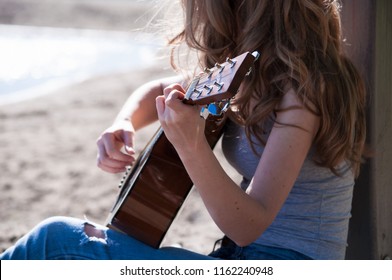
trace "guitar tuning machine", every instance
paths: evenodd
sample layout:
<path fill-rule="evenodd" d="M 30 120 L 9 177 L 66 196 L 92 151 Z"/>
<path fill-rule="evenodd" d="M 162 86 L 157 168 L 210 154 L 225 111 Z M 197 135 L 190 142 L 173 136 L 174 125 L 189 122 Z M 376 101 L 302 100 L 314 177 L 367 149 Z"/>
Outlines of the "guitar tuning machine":
<path fill-rule="evenodd" d="M 207 94 L 208 95 L 212 92 L 213 88 L 213 87 L 208 85 L 204 85 L 204 89 L 208 90 L 207 91 L 206 95 Z"/>
<path fill-rule="evenodd" d="M 201 96 L 202 92 L 202 90 L 196 89 L 194 89 L 194 91 L 197 95 L 197 99 L 198 98 Z"/>
<path fill-rule="evenodd" d="M 219 83 L 219 82 L 215 80 L 214 83 L 214 85 L 218 87 L 218 91 L 221 90 L 224 84 L 223 83 Z"/>
<path fill-rule="evenodd" d="M 221 116 L 224 112 L 226 112 L 230 105 L 230 100 L 225 100 L 227 101 L 223 101 L 212 103 L 207 106 L 202 108 L 200 112 L 200 116 L 206 120 L 209 115 L 217 116 Z"/>
<path fill-rule="evenodd" d="M 258 51 L 254 51 L 252 54 L 254 57 L 254 61 L 257 61 L 260 57 L 260 53 Z M 252 72 L 253 67 L 250 67 L 248 71 L 245 75 L 245 76 L 249 76 Z"/>
<path fill-rule="evenodd" d="M 237 61 L 230 59 L 228 56 L 226 59 L 226 62 L 230 64 L 231 66 L 229 67 L 233 68 L 235 66 L 236 62 Z"/>
<path fill-rule="evenodd" d="M 214 72 L 210 69 L 206 67 L 204 69 L 204 73 L 205 73 L 209 76 L 206 76 L 210 79 L 213 73 Z"/>
<path fill-rule="evenodd" d="M 219 68 L 219 73 L 222 73 L 225 67 L 225 66 L 218 63 L 215 63 L 215 66 L 218 70 Z"/>

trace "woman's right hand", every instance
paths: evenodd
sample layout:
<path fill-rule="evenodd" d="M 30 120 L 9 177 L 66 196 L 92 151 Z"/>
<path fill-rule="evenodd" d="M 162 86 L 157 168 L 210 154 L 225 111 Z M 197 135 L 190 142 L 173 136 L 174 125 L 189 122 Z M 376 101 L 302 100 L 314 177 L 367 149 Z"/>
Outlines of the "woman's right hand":
<path fill-rule="evenodd" d="M 97 140 L 98 151 L 97 162 L 98 167 L 107 172 L 112 173 L 117 173 L 124 172 L 126 168 L 134 163 L 135 159 L 135 152 L 133 147 L 135 131 L 130 121 L 126 120 L 117 120 L 115 123 L 104 131 Z"/>

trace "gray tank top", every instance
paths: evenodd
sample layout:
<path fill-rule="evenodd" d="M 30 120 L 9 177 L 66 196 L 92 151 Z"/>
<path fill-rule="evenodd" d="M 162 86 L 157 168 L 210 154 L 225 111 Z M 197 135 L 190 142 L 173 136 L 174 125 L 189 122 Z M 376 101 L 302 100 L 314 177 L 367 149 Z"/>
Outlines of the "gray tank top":
<path fill-rule="evenodd" d="M 288 197 L 273 223 L 255 242 L 262 245 L 272 246 L 291 249 L 306 255 L 314 259 L 344 259 L 347 245 L 348 224 L 350 217 L 354 178 L 353 174 L 347 163 L 343 163 L 338 167 L 341 177 L 335 175 L 327 168 L 316 165 L 312 160 L 313 148 L 306 159 L 298 177 Z M 254 174 L 260 158 L 253 152 L 245 134 L 244 128 L 228 120 L 222 141 L 222 150 L 229 163 L 243 176 L 241 187 L 245 190 Z M 256 148 L 258 154 L 262 154 L 264 147 L 260 144 Z"/>

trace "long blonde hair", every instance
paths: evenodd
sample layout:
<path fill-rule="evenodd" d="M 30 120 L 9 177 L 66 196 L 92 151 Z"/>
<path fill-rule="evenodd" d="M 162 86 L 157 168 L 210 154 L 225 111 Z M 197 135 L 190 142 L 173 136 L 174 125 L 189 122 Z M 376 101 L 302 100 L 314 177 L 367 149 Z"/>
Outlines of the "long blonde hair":
<path fill-rule="evenodd" d="M 170 41 L 174 49 L 183 42 L 191 49 L 197 50 L 200 56 L 200 62 L 203 66 L 210 67 L 217 61 L 222 61 L 228 56 L 233 57 L 247 51 L 259 51 L 261 55 L 236 102 L 239 116 L 245 126 L 248 135 L 253 134 L 262 142 L 262 125 L 275 111 L 284 93 L 285 86 L 289 84 L 307 107 L 320 117 L 320 128 L 315 138 L 316 156 L 314 160 L 319 164 L 327 167 L 336 173 L 336 166 L 344 160 L 349 160 L 356 175 L 358 174 L 365 138 L 365 86 L 357 70 L 343 52 L 343 40 L 340 19 L 340 5 L 338 1 L 331 0 L 183 0 L 184 16 L 184 29 Z"/>

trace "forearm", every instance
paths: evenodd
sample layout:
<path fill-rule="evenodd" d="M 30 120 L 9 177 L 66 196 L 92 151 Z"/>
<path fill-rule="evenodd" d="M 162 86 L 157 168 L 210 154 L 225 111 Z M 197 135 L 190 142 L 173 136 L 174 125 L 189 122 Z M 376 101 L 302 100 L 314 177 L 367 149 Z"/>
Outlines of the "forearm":
<path fill-rule="evenodd" d="M 155 105 L 155 101 L 156 97 L 163 94 L 163 89 L 169 85 L 173 83 L 177 83 L 181 82 L 181 76 L 176 76 L 152 81 L 145 84 L 134 91 L 123 106 L 116 118 L 114 122 L 127 120 L 131 122 L 135 130 L 137 130 L 147 125 L 152 123 L 158 119 Z"/>
<path fill-rule="evenodd" d="M 207 209 L 214 221 L 221 230 L 235 242 L 239 245 L 244 246 L 254 241 L 268 226 L 272 221 L 261 203 L 257 201 L 243 191 L 225 172 L 207 143 L 197 145 L 193 152 L 179 149 L 179 154 L 186 168 L 188 173 L 200 194 Z"/>
<path fill-rule="evenodd" d="M 164 79 L 152 81 L 140 87 L 135 91 L 131 95 L 123 106 L 112 125 L 107 128 L 97 139 L 98 152 L 97 161 L 98 167 L 107 172 L 114 173 L 123 172 L 127 167 L 135 162 L 135 157 L 134 142 L 135 131 L 157 120 L 157 115 L 155 103 L 155 98 L 163 94 L 163 89 L 171 83 L 179 81 L 180 77 L 172 77 Z"/>

